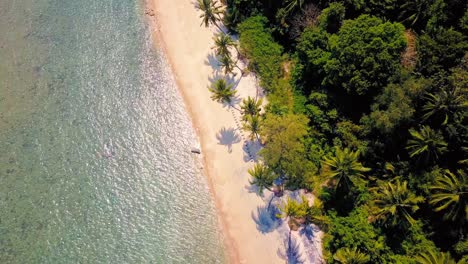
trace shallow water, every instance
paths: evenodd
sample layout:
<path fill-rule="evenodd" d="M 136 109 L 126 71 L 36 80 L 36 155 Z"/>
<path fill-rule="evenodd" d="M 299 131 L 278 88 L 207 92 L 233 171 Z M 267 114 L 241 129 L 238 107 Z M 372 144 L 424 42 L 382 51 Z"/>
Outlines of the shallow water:
<path fill-rule="evenodd" d="M 189 151 L 197 142 L 194 132 L 163 55 L 153 49 L 143 13 L 143 2 L 135 0 L 7 0 L 0 3 L 0 263 L 223 263 L 225 258 L 222 240 L 212 200 L 205 178 L 198 168 L 201 164 Z"/>

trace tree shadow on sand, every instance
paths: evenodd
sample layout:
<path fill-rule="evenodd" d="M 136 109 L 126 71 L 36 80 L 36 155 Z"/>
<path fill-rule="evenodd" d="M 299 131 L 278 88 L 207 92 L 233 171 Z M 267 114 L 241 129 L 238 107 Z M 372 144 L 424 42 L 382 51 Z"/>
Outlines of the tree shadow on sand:
<path fill-rule="evenodd" d="M 303 264 L 304 260 L 300 250 L 299 244 L 295 239 L 291 237 L 291 233 L 289 233 L 288 237 L 286 237 L 283 243 L 284 247 L 284 250 L 278 249 L 277 253 L 279 257 L 283 259 L 289 264 Z"/>
<path fill-rule="evenodd" d="M 211 67 L 213 70 L 214 74 L 219 75 L 221 70 L 221 67 L 218 59 L 214 53 L 212 52 L 210 52 L 207 56 L 206 60 L 204 61 L 205 65 L 211 66 Z"/>
<path fill-rule="evenodd" d="M 252 141 L 250 140 L 247 141 L 246 140 L 243 146 L 244 154 L 244 161 L 247 162 L 251 161 L 256 162 L 258 162 L 259 158 L 259 156 L 258 154 L 262 146 L 261 145 L 257 140 Z"/>
<path fill-rule="evenodd" d="M 241 142 L 241 137 L 235 128 L 227 128 L 223 127 L 216 135 L 216 137 L 218 140 L 218 144 L 227 146 L 229 154 L 230 153 L 232 152 L 232 145 Z"/>
<path fill-rule="evenodd" d="M 277 218 L 276 215 L 279 211 L 278 208 L 274 207 L 270 207 L 269 209 L 265 206 L 258 206 L 257 208 L 257 212 L 252 212 L 251 215 L 252 218 L 255 222 L 259 231 L 263 233 L 268 233 L 274 230 L 282 224 L 282 220 Z"/>

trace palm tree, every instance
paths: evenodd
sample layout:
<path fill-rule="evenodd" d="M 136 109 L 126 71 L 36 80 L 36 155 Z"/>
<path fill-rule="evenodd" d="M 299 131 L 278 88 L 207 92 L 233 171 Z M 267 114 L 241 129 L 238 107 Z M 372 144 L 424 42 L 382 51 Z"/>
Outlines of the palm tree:
<path fill-rule="evenodd" d="M 287 0 L 285 9 L 287 14 L 290 14 L 294 9 L 299 8 L 301 9 L 304 2 L 304 0 Z"/>
<path fill-rule="evenodd" d="M 243 116 L 243 120 L 247 121 L 247 119 L 250 115 L 251 116 L 259 115 L 261 111 L 262 101 L 262 99 L 256 100 L 253 98 L 249 96 L 247 99 L 243 99 L 241 107 L 242 112 Z"/>
<path fill-rule="evenodd" d="M 372 207 L 371 206 L 372 214 L 376 220 L 382 220 L 387 223 L 390 223 L 391 226 L 395 226 L 399 224 L 403 221 L 411 225 L 416 221 L 412 218 L 411 214 L 417 211 L 419 208 L 417 204 L 423 202 L 424 198 L 420 196 L 417 196 L 408 189 L 406 180 L 402 182 L 397 178 L 394 184 L 391 182 L 386 182 L 382 183 L 377 187 L 371 188 L 370 190 L 373 195 L 371 203 Z"/>
<path fill-rule="evenodd" d="M 205 25 L 207 28 L 210 24 L 214 24 L 220 31 L 223 31 L 220 27 L 217 22 L 220 20 L 220 15 L 222 12 L 221 7 L 216 4 L 218 4 L 216 0 L 198 0 L 197 7 L 197 8 L 203 12 L 200 16 L 201 19 L 202 17 L 202 21 L 201 25 Z"/>
<path fill-rule="evenodd" d="M 364 264 L 369 262 L 370 260 L 370 256 L 366 254 L 361 252 L 360 250 L 355 247 L 353 249 L 347 248 L 341 248 L 337 251 L 333 257 L 334 260 L 342 264 Z"/>
<path fill-rule="evenodd" d="M 208 87 L 208 88 L 212 94 L 211 98 L 216 101 L 222 103 L 226 103 L 230 105 L 232 103 L 232 99 L 236 96 L 236 90 L 232 89 L 234 85 L 226 83 L 225 79 L 218 79 L 213 83 L 211 87 Z"/>
<path fill-rule="evenodd" d="M 362 174 L 371 170 L 363 166 L 358 160 L 359 155 L 360 155 L 359 151 L 354 152 L 346 148 L 343 150 L 337 148 L 334 156 L 329 157 L 325 157 L 322 161 L 323 169 L 323 175 L 334 182 L 336 189 L 341 189 L 342 187 L 345 192 L 348 192 L 353 184 L 353 182 L 356 178 L 365 176 Z"/>
<path fill-rule="evenodd" d="M 261 120 L 260 116 L 256 115 L 252 116 L 248 116 L 246 121 L 243 125 L 243 129 L 249 133 L 250 140 L 253 140 L 255 137 L 259 142 L 259 135 L 258 137 L 261 127 Z"/>
<path fill-rule="evenodd" d="M 402 19 L 402 22 L 407 22 L 410 26 L 414 26 L 418 21 L 423 19 L 428 15 L 428 11 L 429 7 L 433 1 L 431 0 L 415 0 L 413 1 L 408 1 L 404 4 L 401 7 L 400 19 Z"/>
<path fill-rule="evenodd" d="M 230 54 L 226 54 L 222 56 L 221 56 L 218 58 L 219 62 L 219 66 L 220 64 L 221 68 L 224 68 L 224 72 L 226 75 L 230 73 L 233 73 L 234 69 L 234 68 L 238 68 L 240 70 L 241 74 L 243 74 L 243 70 L 233 61 L 231 56 Z M 235 76 L 236 74 L 234 73 L 233 75 Z"/>
<path fill-rule="evenodd" d="M 449 117 L 456 113 L 457 111 L 465 109 L 468 107 L 468 102 L 463 92 L 458 86 L 449 91 L 443 89 L 437 94 L 432 93 L 428 93 L 425 97 L 427 101 L 422 110 L 426 113 L 422 116 L 425 121 L 433 116 L 438 116 L 443 118 L 442 125 L 446 125 L 449 121 Z"/>
<path fill-rule="evenodd" d="M 444 153 L 447 149 L 447 144 L 444 139 L 441 133 L 435 131 L 428 126 L 422 126 L 422 128 L 418 131 L 411 129 L 409 131 L 412 137 L 408 142 L 406 149 L 409 151 L 410 157 L 414 157 L 416 156 L 423 157 L 424 162 L 426 163 L 432 160 L 438 159 L 439 155 Z"/>
<path fill-rule="evenodd" d="M 309 210 L 309 205 L 307 199 L 303 195 L 300 202 L 296 201 L 296 200 L 289 197 L 288 197 L 286 202 L 279 206 L 280 213 L 279 213 L 275 216 L 278 218 L 285 218 L 289 217 L 290 219 L 290 224 L 293 224 L 297 225 L 299 223 L 295 220 L 301 219 L 305 219 Z"/>
<path fill-rule="evenodd" d="M 437 252 L 433 250 L 429 250 L 425 252 L 418 255 L 415 259 L 416 263 L 421 264 L 456 264 L 455 260 L 453 260 L 449 253 L 439 252 Z M 461 260 L 459 263 L 461 264 Z"/>
<path fill-rule="evenodd" d="M 215 54 L 218 56 L 222 56 L 230 54 L 229 48 L 234 47 L 237 52 L 238 56 L 239 55 L 239 51 L 238 50 L 237 45 L 232 38 L 227 34 L 222 32 L 215 35 L 214 40 L 215 45 L 211 48 L 215 50 Z"/>
<path fill-rule="evenodd" d="M 269 168 L 261 164 L 257 163 L 258 164 L 255 164 L 253 168 L 248 169 L 248 172 L 253 179 L 249 181 L 251 185 L 255 185 L 258 187 L 258 191 L 260 195 L 263 195 L 264 188 L 270 191 L 274 191 L 270 188 L 273 186 L 274 181 L 276 177 L 275 176 Z"/>
<path fill-rule="evenodd" d="M 436 206 L 434 210 L 437 212 L 442 211 L 446 212 L 443 218 L 454 221 L 467 221 L 468 201 L 468 183 L 466 173 L 462 170 L 458 170 L 458 175 L 446 170 L 444 175 L 440 175 L 435 179 L 435 183 L 428 188 L 432 191 L 431 192 L 429 204 Z"/>

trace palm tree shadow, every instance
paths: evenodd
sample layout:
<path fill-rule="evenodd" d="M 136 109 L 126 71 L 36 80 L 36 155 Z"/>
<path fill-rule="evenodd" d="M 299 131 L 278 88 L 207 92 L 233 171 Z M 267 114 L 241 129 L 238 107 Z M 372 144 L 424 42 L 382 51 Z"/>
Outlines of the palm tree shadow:
<path fill-rule="evenodd" d="M 211 83 L 215 82 L 220 79 L 222 79 L 226 80 L 227 84 L 231 84 L 235 84 L 236 81 L 234 76 L 229 75 L 225 75 L 220 71 L 215 71 L 212 76 L 208 77 L 209 82 Z M 234 89 L 234 85 L 233 86 Z"/>
<path fill-rule="evenodd" d="M 306 225 L 306 226 L 302 228 L 299 230 L 299 234 L 305 236 L 311 242 L 315 235 L 314 232 L 318 232 L 318 227 L 317 227 L 314 225 Z"/>
<path fill-rule="evenodd" d="M 294 239 L 292 237 L 288 236 L 289 237 L 286 237 L 283 243 L 284 245 L 284 250 L 278 249 L 277 253 L 279 257 L 283 259 L 289 264 L 303 264 L 304 260 L 302 255 L 300 251 L 299 243 Z"/>
<path fill-rule="evenodd" d="M 205 65 L 211 66 L 215 74 L 218 75 L 221 70 L 221 67 L 218 59 L 214 53 L 212 52 L 210 52 L 207 56 L 206 60 L 204 61 Z"/>
<path fill-rule="evenodd" d="M 276 229 L 276 228 L 282 224 L 282 220 L 276 218 L 276 214 L 280 212 L 279 211 L 277 207 L 270 207 L 269 209 L 265 206 L 259 206 L 257 207 L 257 211 L 256 213 L 252 212 L 251 215 L 252 218 L 255 222 L 259 231 L 263 233 L 267 233 L 271 232 Z"/>
<path fill-rule="evenodd" d="M 245 184 L 245 189 L 250 193 L 254 193 L 258 194 L 258 189 L 259 191 L 258 187 L 254 184 L 247 184 L 246 186 Z"/>
<path fill-rule="evenodd" d="M 219 142 L 217 143 L 221 145 L 226 145 L 228 148 L 228 152 L 231 153 L 232 151 L 232 145 L 240 142 L 241 138 L 239 134 L 236 130 L 235 128 L 226 128 L 224 127 L 215 135 Z"/>
<path fill-rule="evenodd" d="M 247 140 L 243 147 L 244 153 L 244 161 L 247 162 L 251 161 L 258 162 L 259 158 L 259 155 L 258 155 L 261 148 L 261 143 L 256 140 L 253 141 L 249 140 L 248 142 Z"/>

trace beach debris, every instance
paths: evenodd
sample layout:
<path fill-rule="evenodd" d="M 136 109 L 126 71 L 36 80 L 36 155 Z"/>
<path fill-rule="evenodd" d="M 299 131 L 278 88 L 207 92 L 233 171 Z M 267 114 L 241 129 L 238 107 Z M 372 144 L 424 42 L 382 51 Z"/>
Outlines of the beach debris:
<path fill-rule="evenodd" d="M 195 147 L 191 149 L 191 152 L 197 154 L 201 154 L 201 150 L 199 148 L 195 148 Z"/>
<path fill-rule="evenodd" d="M 155 16 L 155 13 L 153 9 L 146 9 L 145 14 L 149 16 Z"/>

